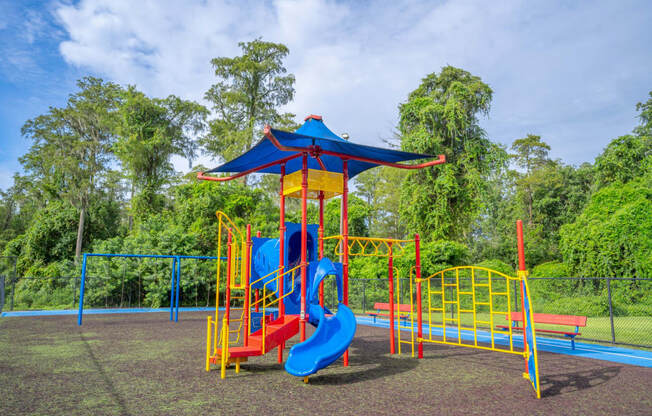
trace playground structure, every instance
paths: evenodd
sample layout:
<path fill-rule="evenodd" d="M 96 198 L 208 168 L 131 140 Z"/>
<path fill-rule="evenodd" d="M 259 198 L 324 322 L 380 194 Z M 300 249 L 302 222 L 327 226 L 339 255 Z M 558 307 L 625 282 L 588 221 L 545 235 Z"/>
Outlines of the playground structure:
<path fill-rule="evenodd" d="M 398 333 L 399 352 L 403 343 L 417 344 L 418 358 L 423 358 L 423 342 L 440 343 L 522 355 L 526 360 L 524 376 L 531 382 L 538 398 L 540 393 L 536 345 L 523 253 L 522 224 L 518 222 L 519 272 L 515 278 L 487 269 L 467 267 L 444 270 L 425 278 L 421 277 L 420 239 L 418 234 L 411 240 L 358 237 L 348 235 L 348 180 L 363 171 L 380 165 L 406 169 L 420 169 L 446 162 L 445 157 L 419 164 L 398 163 L 432 156 L 353 144 L 337 136 L 325 126 L 320 116 L 310 115 L 297 131 L 292 133 L 265 127 L 264 138 L 244 154 L 213 170 L 198 173 L 198 179 L 222 182 L 242 177 L 254 172 L 280 174 L 279 207 L 280 205 L 279 238 L 252 237 L 250 224 L 242 231 L 223 212 L 218 212 L 218 258 L 226 257 L 225 268 L 218 259 L 215 317 L 208 316 L 206 338 L 206 372 L 214 364 L 220 367 L 221 378 L 225 378 L 227 367 L 234 362 L 236 374 L 248 358 L 266 354 L 276 349 L 281 364 L 286 341 L 298 333 L 301 341 L 291 348 L 285 366 L 286 371 L 307 381 L 308 377 L 342 357 L 344 366 L 349 366 L 348 347 L 355 335 L 356 319 L 348 305 L 349 256 L 371 256 L 388 258 L 390 353 L 395 353 L 395 333 Z M 395 303 L 393 258 L 395 250 L 399 256 L 413 242 L 415 250 L 415 264 L 410 271 L 410 296 L 409 326 L 394 318 L 401 317 L 399 279 L 396 279 L 397 298 Z M 512 282 L 520 283 L 521 309 L 524 313 L 522 350 L 516 350 L 511 325 L 507 333 L 495 334 L 495 315 L 511 316 Z M 338 195 L 342 197 L 341 235 L 324 236 L 324 200 Z M 323 286 L 326 276 L 334 276 L 338 287 L 338 303 L 335 315 L 325 307 Z M 285 197 L 301 198 L 301 224 L 285 223 Z M 319 224 L 307 224 L 307 199 L 317 199 L 319 204 Z M 324 243 L 335 241 L 335 253 L 342 261 L 334 263 L 324 254 Z M 219 288 L 223 279 L 225 286 L 224 312 L 220 320 Z M 318 327 L 312 336 L 306 340 L 306 322 Z M 410 340 L 401 340 L 401 330 L 410 330 Z M 219 177 L 205 174 L 227 172 L 236 174 Z M 482 337 L 488 329 L 490 341 Z M 428 310 L 423 310 L 425 296 Z M 449 330 L 449 322 L 456 323 Z"/>

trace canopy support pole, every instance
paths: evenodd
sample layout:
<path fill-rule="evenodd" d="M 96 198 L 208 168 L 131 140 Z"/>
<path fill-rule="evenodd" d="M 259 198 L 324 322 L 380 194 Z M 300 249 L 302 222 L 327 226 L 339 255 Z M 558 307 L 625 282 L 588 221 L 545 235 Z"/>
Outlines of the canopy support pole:
<path fill-rule="evenodd" d="M 342 214 L 343 248 L 343 304 L 348 306 L 348 295 L 349 259 L 348 210 L 348 161 L 344 158 L 342 161 L 343 181 L 342 204 Z M 344 352 L 343 359 L 343 365 L 346 367 L 349 363 L 348 349 Z"/>
<path fill-rule="evenodd" d="M 305 329 L 306 325 L 306 294 L 307 272 L 307 199 L 308 177 L 308 154 L 303 152 L 302 167 L 301 200 L 301 219 L 302 223 L 301 232 L 301 289 L 300 312 L 300 341 L 303 342 L 306 338 L 306 333 Z"/>
<path fill-rule="evenodd" d="M 319 259 L 321 260 L 324 255 L 324 244 L 323 240 L 324 236 L 324 192 L 320 190 L 319 197 L 319 228 L 318 232 L 319 244 Z M 324 281 L 322 280 L 319 287 L 319 302 L 321 307 L 324 308 Z"/>

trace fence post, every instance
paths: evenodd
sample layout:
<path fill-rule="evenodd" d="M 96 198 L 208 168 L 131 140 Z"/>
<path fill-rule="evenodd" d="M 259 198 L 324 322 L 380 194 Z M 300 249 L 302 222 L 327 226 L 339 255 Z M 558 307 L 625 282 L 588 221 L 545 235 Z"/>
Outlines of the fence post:
<path fill-rule="evenodd" d="M 610 321 L 611 330 L 612 344 L 615 344 L 615 332 L 613 314 L 612 296 L 611 293 L 611 280 L 608 276 L 607 280 L 608 298 L 609 305 Z"/>
<path fill-rule="evenodd" d="M 15 286 L 16 282 L 17 278 L 16 279 L 15 273 L 12 279 L 11 300 L 10 298 L 10 309 L 12 312 L 14 308 L 14 304 Z"/>
<path fill-rule="evenodd" d="M 365 279 L 363 279 L 362 282 L 363 287 L 362 300 L 362 305 L 363 313 L 367 312 L 366 311 L 366 290 Z"/>
<path fill-rule="evenodd" d="M 0 276 L 0 313 L 1 313 L 4 306 L 5 300 L 5 276 L 3 275 L 4 276 Z"/>
<path fill-rule="evenodd" d="M 72 305 L 73 309 L 74 309 L 77 302 L 77 280 L 78 276 L 74 275 L 73 278 L 74 282 L 73 283 L 73 303 Z"/>

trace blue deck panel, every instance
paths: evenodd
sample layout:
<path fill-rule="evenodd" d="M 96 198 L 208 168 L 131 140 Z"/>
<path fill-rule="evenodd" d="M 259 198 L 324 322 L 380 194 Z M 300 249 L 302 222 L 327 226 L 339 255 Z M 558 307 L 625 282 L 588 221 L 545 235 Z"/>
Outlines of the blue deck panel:
<path fill-rule="evenodd" d="M 575 342 L 575 350 L 571 349 L 570 340 L 565 339 L 536 336 L 537 347 L 539 351 L 543 351 L 613 362 L 652 368 L 652 352 L 643 350 L 613 346 Z M 385 328 L 389 328 L 389 320 L 384 320 L 374 323 L 372 317 L 356 316 L 358 324 Z M 507 334 L 494 333 L 494 344 L 509 345 L 509 338 Z M 491 334 L 486 331 L 478 331 L 478 342 L 491 344 Z M 462 330 L 462 341 L 474 341 L 473 331 Z M 447 338 L 457 339 L 457 329 L 451 327 L 446 330 Z M 522 335 L 514 336 L 513 347 L 523 348 Z M 433 328 L 431 335 L 441 337 L 444 331 L 440 328 Z M 427 325 L 422 325 L 424 337 L 430 333 Z M 411 328 L 405 328 L 402 323 L 402 330 L 409 333 Z M 416 322 L 412 330 L 416 332 Z M 394 327 L 399 327 L 397 321 Z"/>

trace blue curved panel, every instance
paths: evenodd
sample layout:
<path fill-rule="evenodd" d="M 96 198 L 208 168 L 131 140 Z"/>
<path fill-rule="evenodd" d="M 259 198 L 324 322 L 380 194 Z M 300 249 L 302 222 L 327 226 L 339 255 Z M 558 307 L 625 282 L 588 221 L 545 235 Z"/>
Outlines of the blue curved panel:
<path fill-rule="evenodd" d="M 310 315 L 319 317 L 319 325 L 313 335 L 305 341 L 292 347 L 285 365 L 286 371 L 292 375 L 302 377 L 310 375 L 328 366 L 338 359 L 348 348 L 354 337 L 356 329 L 356 321 L 353 312 L 345 305 L 340 302 L 336 316 L 325 317 L 323 309 L 317 304 L 310 304 Z"/>

